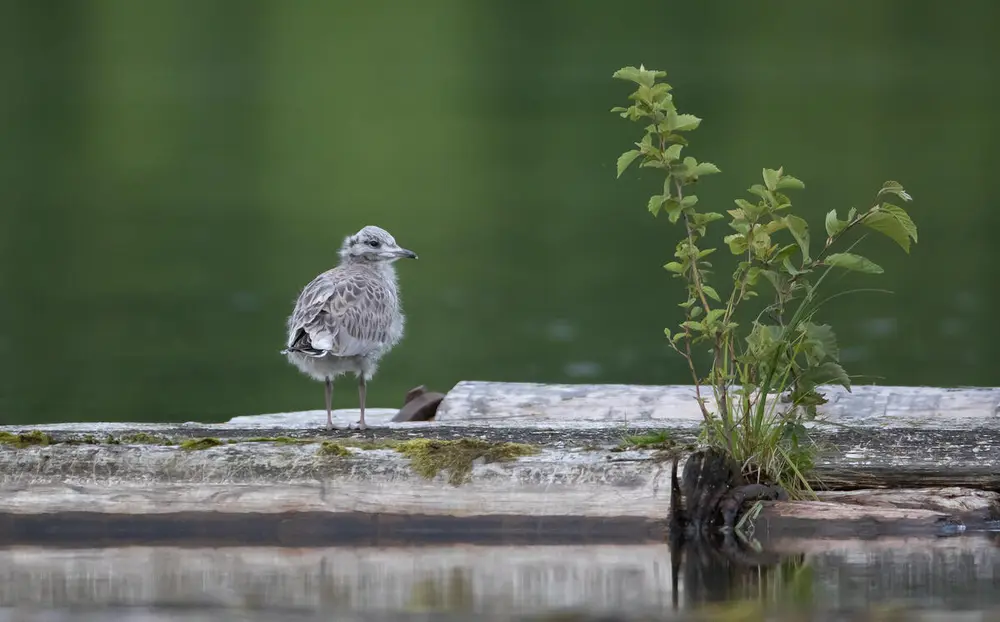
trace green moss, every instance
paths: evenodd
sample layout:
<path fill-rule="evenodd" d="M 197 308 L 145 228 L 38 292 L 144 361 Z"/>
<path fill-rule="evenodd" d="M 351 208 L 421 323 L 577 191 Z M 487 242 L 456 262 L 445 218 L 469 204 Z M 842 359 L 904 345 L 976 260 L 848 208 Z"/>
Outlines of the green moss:
<path fill-rule="evenodd" d="M 623 437 L 618 447 L 619 451 L 630 449 L 673 449 L 676 443 L 671 434 L 665 430 L 660 430 L 638 435 L 629 435 Z"/>
<path fill-rule="evenodd" d="M 151 434 L 143 432 L 139 432 L 131 434 L 125 435 L 120 438 L 120 443 L 131 444 L 168 445 L 176 445 L 174 441 L 166 437 L 159 435 Z"/>
<path fill-rule="evenodd" d="M 16 434 L 5 432 L 0 432 L 0 444 L 4 444 L 19 448 L 23 448 L 31 446 L 46 446 L 54 443 L 50 434 L 35 430 Z"/>
<path fill-rule="evenodd" d="M 100 444 L 100 440 L 95 437 L 91 434 L 87 434 L 81 437 L 76 437 L 64 439 L 61 443 L 68 445 L 95 445 Z"/>
<path fill-rule="evenodd" d="M 313 439 L 302 439 L 284 436 L 278 436 L 276 437 L 256 437 L 245 439 L 244 442 L 261 443 L 290 444 L 308 444 L 316 441 Z"/>
<path fill-rule="evenodd" d="M 204 438 L 198 438 L 188 439 L 180 443 L 181 450 L 182 449 L 190 451 L 195 450 L 202 450 L 222 445 L 224 443 L 219 439 L 206 437 Z"/>
<path fill-rule="evenodd" d="M 339 442 L 324 440 L 322 443 L 318 451 L 319 455 L 330 457 L 345 457 L 350 456 L 351 452 Z"/>
<path fill-rule="evenodd" d="M 393 449 L 410 458 L 413 471 L 426 478 L 432 479 L 442 471 L 448 471 L 449 475 L 448 482 L 456 486 L 469 481 L 474 461 L 481 459 L 488 463 L 513 461 L 519 457 L 536 454 L 539 448 L 526 444 L 489 442 L 476 439 L 440 440 L 416 439 L 397 443 Z"/>
<path fill-rule="evenodd" d="M 408 442 L 392 439 L 366 439 L 362 440 L 352 439 L 345 439 L 340 442 L 345 446 L 365 450 L 396 449 L 401 443 Z"/>

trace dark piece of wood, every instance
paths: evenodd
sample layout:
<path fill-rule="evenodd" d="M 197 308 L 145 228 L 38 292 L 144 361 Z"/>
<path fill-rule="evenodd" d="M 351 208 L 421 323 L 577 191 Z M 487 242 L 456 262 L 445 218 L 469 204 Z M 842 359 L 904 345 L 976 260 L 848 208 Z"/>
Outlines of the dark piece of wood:
<path fill-rule="evenodd" d="M 410 390 L 405 397 L 404 405 L 396 415 L 392 418 L 391 422 L 420 422 L 434 419 L 439 406 L 445 397 L 443 393 L 427 391 L 423 384 Z"/>

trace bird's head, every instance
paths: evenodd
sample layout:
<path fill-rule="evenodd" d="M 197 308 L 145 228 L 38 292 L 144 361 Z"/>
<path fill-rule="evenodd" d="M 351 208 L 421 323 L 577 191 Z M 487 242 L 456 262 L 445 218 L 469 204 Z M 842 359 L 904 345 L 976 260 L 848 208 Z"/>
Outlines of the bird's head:
<path fill-rule="evenodd" d="M 405 258 L 416 259 L 417 255 L 411 251 L 400 247 L 391 234 L 379 227 L 370 225 L 364 227 L 356 233 L 345 238 L 339 252 L 342 261 L 371 263 L 386 262 L 390 263 L 398 259 Z"/>

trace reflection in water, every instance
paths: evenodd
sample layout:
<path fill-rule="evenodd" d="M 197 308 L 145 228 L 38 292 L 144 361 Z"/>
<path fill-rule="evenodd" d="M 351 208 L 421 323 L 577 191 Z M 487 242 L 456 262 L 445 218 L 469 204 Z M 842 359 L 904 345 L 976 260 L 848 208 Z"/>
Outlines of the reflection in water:
<path fill-rule="evenodd" d="M 964 538 L 930 540 L 777 542 L 766 563 L 749 564 L 691 548 L 685 551 L 675 585 L 667 546 L 597 546 L 358 548 L 308 549 L 272 548 L 199 549 L 138 547 L 96 550 L 10 549 L 0 552 L 0 620 L 26 619 L 29 611 L 104 611 L 109 619 L 124 619 L 109 611 L 181 612 L 188 616 L 214 612 L 246 616 L 261 614 L 302 616 L 364 614 L 391 616 L 404 613 L 530 615 L 563 611 L 613 614 L 622 619 L 656 616 L 660 619 L 682 619 L 707 607 L 712 610 L 858 611 L 896 606 L 911 609 L 1000 611 L 1000 548 L 987 538 Z"/>
<path fill-rule="evenodd" d="M 706 605 L 725 603 L 754 604 L 761 606 L 770 604 L 812 606 L 811 569 L 803 553 L 781 554 L 774 552 L 756 552 L 747 547 L 743 547 L 734 539 L 720 547 L 694 543 L 672 549 L 674 605 L 679 604 L 679 586 L 683 585 L 686 608 L 700 608 Z"/>

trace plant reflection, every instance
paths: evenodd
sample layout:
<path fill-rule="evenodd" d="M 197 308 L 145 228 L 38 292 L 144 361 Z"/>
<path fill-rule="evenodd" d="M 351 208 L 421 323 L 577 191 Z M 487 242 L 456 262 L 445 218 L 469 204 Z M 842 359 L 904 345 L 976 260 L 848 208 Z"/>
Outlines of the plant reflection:
<path fill-rule="evenodd" d="M 680 608 L 683 593 L 683 608 L 690 610 L 712 610 L 722 614 L 720 607 L 738 619 L 749 612 L 775 608 L 811 609 L 814 604 L 814 583 L 813 570 L 807 563 L 805 554 L 786 555 L 765 551 L 755 539 L 740 540 L 730 532 L 687 542 L 670 542 L 673 602 L 675 610 Z"/>

